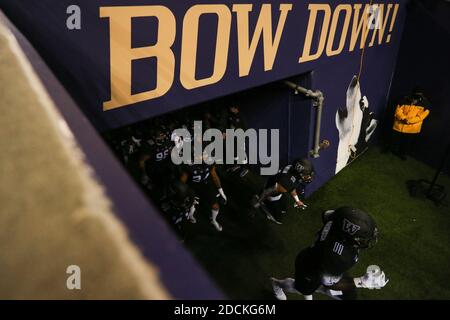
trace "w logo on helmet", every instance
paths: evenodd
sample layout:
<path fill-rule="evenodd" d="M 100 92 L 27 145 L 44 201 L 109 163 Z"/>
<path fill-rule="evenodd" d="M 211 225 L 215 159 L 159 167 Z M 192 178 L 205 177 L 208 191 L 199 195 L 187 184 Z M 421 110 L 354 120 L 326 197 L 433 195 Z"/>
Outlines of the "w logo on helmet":
<path fill-rule="evenodd" d="M 295 166 L 295 170 L 300 173 L 301 172 L 306 168 L 300 163 L 296 163 Z"/>
<path fill-rule="evenodd" d="M 359 231 L 361 227 L 360 226 L 353 223 L 346 219 L 343 219 L 343 231 L 351 235 L 353 235 L 358 231 Z"/>

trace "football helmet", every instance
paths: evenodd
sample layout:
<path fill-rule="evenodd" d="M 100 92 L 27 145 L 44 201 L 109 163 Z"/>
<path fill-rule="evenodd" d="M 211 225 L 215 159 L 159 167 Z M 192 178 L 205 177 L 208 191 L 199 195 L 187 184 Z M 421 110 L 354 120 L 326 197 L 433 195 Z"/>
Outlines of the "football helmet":
<path fill-rule="evenodd" d="M 371 248 L 378 242 L 378 228 L 373 218 L 367 213 L 360 209 L 349 207 L 342 207 L 333 211 L 329 210 L 324 212 L 322 217 L 325 224 L 330 221 L 333 221 L 330 231 L 330 233 L 339 238 L 347 244 L 362 249 Z"/>
<path fill-rule="evenodd" d="M 313 165 L 311 161 L 307 159 L 298 159 L 294 161 L 293 166 L 294 174 L 298 177 L 304 182 L 306 183 L 310 183 L 313 179 L 315 172 Z"/>
<path fill-rule="evenodd" d="M 195 196 L 192 190 L 188 186 L 175 179 L 169 187 L 169 195 L 172 202 L 173 207 L 181 210 L 185 210 L 189 208 L 193 205 L 195 200 Z"/>
<path fill-rule="evenodd" d="M 151 136 L 153 141 L 157 146 L 161 146 L 165 144 L 170 138 L 168 135 L 168 131 L 165 127 L 161 125 L 152 130 Z"/>

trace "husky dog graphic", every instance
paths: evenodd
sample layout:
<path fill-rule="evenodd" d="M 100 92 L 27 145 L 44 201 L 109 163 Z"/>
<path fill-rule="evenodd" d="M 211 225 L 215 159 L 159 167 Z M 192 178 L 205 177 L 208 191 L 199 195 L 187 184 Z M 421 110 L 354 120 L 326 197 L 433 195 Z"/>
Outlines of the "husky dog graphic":
<path fill-rule="evenodd" d="M 336 126 L 339 132 L 339 142 L 336 167 L 335 173 L 337 173 L 345 167 L 349 163 L 367 149 L 368 142 L 377 127 L 378 121 L 374 119 L 374 113 L 369 111 L 369 103 L 366 96 L 362 96 L 358 79 L 355 75 L 351 81 L 347 90 L 346 97 L 346 108 L 338 108 L 336 115 Z"/>

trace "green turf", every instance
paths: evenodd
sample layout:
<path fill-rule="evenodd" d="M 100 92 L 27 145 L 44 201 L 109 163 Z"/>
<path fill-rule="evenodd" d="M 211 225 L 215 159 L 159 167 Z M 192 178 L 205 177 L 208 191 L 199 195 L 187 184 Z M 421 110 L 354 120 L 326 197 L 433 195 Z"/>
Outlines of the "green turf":
<path fill-rule="evenodd" d="M 309 206 L 307 211 L 290 210 L 281 225 L 272 224 L 261 214 L 251 217 L 245 205 L 249 197 L 261 187 L 262 178 L 250 174 L 242 181 L 224 182 L 224 187 L 230 200 L 220 216 L 224 229 L 222 233 L 217 233 L 208 223 L 207 212 L 198 212 L 198 224 L 188 226 L 185 243 L 227 296 L 236 299 L 272 299 L 269 276 L 283 277 L 292 276 L 294 259 L 298 251 L 312 243 L 315 233 L 321 226 L 320 214 L 324 210 L 348 204 L 366 210 L 377 220 L 380 231 L 380 238 L 376 247 L 361 253 L 360 262 L 349 272 L 355 276 L 362 275 L 369 264 L 377 264 L 385 271 L 391 282 L 382 290 L 359 290 L 359 299 L 450 299 L 450 208 L 445 206 L 438 207 L 428 200 L 410 198 L 405 183 L 409 179 L 432 178 L 434 170 L 412 159 L 403 161 L 392 155 L 380 153 L 378 149 L 372 148 L 306 200 Z M 445 175 L 438 180 L 450 190 L 450 179 Z M 292 299 L 299 298 L 291 295 Z"/>

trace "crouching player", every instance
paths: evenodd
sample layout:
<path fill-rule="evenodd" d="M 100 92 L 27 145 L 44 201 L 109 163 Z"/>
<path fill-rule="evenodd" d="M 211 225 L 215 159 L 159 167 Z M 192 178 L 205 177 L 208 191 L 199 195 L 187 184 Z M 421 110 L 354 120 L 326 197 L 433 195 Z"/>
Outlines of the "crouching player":
<path fill-rule="evenodd" d="M 302 209 L 308 207 L 300 200 L 297 189 L 302 191 L 299 193 L 304 193 L 304 189 L 307 184 L 311 183 L 315 172 L 312 163 L 307 159 L 297 159 L 292 165 L 288 165 L 281 170 L 274 176 L 270 177 L 267 181 L 263 191 L 259 196 L 256 195 L 253 199 L 252 204 L 254 208 L 260 208 L 265 212 L 268 219 L 273 221 L 278 224 L 281 224 L 281 218 L 287 209 L 286 200 L 283 196 L 285 194 L 290 194 L 295 202 L 295 207 Z"/>
<path fill-rule="evenodd" d="M 277 299 L 286 300 L 285 292 L 301 294 L 308 300 L 312 300 L 314 293 L 322 293 L 336 299 L 356 299 L 356 288 L 381 289 L 388 283 L 384 273 L 376 266 L 371 266 L 367 269 L 367 273 L 361 277 L 351 278 L 345 273 L 358 262 L 360 250 L 372 247 L 377 241 L 378 230 L 375 222 L 370 215 L 361 210 L 349 207 L 343 207 L 335 210 L 330 210 L 323 213 L 323 226 L 317 235 L 317 239 L 312 246 L 301 251 L 297 256 L 295 263 L 295 279 L 291 278 L 280 280 L 271 277 L 273 290 Z"/>

